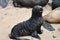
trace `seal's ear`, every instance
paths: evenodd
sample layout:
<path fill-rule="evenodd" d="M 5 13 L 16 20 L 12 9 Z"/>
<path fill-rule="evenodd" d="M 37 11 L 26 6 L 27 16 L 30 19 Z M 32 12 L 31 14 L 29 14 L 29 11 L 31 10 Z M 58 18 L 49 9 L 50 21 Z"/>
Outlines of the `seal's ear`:
<path fill-rule="evenodd" d="M 43 25 L 44 28 L 50 31 L 54 31 L 55 29 L 52 27 L 53 26 L 48 23 L 44 21 L 42 25 Z"/>

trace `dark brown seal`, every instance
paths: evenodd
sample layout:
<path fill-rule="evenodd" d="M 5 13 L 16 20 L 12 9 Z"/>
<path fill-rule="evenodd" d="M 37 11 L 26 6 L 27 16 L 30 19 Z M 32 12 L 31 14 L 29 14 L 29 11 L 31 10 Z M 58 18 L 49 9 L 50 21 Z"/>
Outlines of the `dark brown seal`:
<path fill-rule="evenodd" d="M 48 2 L 49 0 L 13 0 L 13 3 L 14 7 L 35 7 L 33 6 L 38 5 L 45 6 Z"/>

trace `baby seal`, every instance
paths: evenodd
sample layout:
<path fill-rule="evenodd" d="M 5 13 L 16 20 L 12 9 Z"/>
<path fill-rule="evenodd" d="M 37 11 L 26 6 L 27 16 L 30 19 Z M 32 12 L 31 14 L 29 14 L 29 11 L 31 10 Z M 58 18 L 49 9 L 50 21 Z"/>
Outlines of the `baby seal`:
<path fill-rule="evenodd" d="M 37 6 L 34 6 L 34 8 L 32 9 L 32 15 L 31 18 L 29 20 L 19 23 L 12 28 L 12 27 L 11 34 L 9 35 L 10 39 L 16 39 L 16 40 L 21 40 L 21 38 L 17 38 L 22 36 L 29 36 L 29 35 L 38 39 L 41 40 L 41 38 L 39 37 L 38 32 L 39 34 L 42 34 L 42 32 L 41 32 L 41 25 L 44 25 L 45 26 L 45 28 L 48 28 L 50 30 L 49 28 L 51 27 L 48 28 L 48 26 L 45 24 L 46 22 L 43 20 L 43 18 L 42 18 L 42 12 L 43 12 L 43 9 L 42 6 L 37 5 Z M 52 30 L 51 31 L 52 31 Z"/>

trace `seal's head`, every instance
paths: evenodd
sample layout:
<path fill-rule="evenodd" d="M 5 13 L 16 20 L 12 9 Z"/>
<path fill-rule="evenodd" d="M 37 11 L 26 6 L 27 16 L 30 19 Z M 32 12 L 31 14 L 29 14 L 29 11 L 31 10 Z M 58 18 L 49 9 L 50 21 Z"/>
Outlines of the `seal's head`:
<path fill-rule="evenodd" d="M 33 7 L 35 8 L 32 9 L 32 17 L 36 17 L 37 16 L 41 17 L 42 16 L 43 8 L 42 6 L 37 5 Z"/>

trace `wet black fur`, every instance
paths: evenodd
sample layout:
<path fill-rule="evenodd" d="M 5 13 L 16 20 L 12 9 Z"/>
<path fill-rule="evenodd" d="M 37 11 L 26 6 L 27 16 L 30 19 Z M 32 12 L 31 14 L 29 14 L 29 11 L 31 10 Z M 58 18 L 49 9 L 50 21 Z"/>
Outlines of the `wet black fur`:
<path fill-rule="evenodd" d="M 41 25 L 46 26 L 44 27 L 50 30 L 51 30 L 50 26 L 49 28 L 47 27 L 52 25 L 46 25 L 45 22 L 42 17 L 42 12 L 38 12 L 41 11 L 43 11 L 43 8 L 40 6 L 35 6 L 32 10 L 32 15 L 30 19 L 21 23 L 19 23 L 12 28 L 11 33 L 9 37 L 12 39 L 21 40 L 16 37 L 23 36 L 29 36 L 29 35 L 33 37 L 38 38 L 40 40 L 40 36 L 39 38 L 38 33 L 41 34 L 42 34 L 41 29 Z"/>
<path fill-rule="evenodd" d="M 41 8 L 39 7 L 37 6 L 33 8 L 32 13 L 32 17 L 28 20 L 21 23 L 19 23 L 12 28 L 10 36 L 11 39 L 16 39 L 16 37 L 22 36 L 26 36 L 31 35 L 33 37 L 40 39 L 37 33 L 41 33 L 41 29 L 40 28 L 42 24 L 42 13 L 38 13 L 40 10 L 41 9 L 41 12 L 43 10 L 41 6 Z M 41 21 L 40 22 L 40 20 L 41 20 Z M 39 26 L 38 27 L 38 25 L 39 25 Z M 38 29 L 39 29 L 39 30 L 38 31 Z"/>

